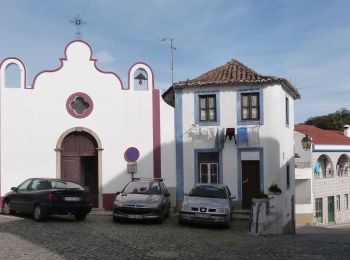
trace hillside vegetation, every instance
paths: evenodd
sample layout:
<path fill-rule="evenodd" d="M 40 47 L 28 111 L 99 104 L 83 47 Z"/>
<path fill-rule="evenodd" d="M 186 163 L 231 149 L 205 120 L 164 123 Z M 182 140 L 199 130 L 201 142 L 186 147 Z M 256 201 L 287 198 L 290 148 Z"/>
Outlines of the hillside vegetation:
<path fill-rule="evenodd" d="M 344 125 L 350 125 L 350 112 L 347 108 L 342 108 L 331 114 L 326 115 L 311 117 L 304 122 L 304 124 L 311 125 L 313 125 L 319 128 L 327 130 L 343 130 Z"/>

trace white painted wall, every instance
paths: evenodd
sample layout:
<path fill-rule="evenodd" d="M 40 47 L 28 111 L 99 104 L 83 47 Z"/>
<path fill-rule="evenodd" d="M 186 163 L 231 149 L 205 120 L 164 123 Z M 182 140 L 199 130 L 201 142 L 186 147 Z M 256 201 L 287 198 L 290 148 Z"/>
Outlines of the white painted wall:
<path fill-rule="evenodd" d="M 264 189 L 267 194 L 270 184 L 277 183 L 282 190 L 282 211 L 283 225 L 290 221 L 292 216 L 291 207 L 291 196 L 294 195 L 294 144 L 293 140 L 294 118 L 294 100 L 284 91 L 280 85 L 263 87 L 263 102 L 264 124 L 260 126 L 260 143 L 264 150 Z M 237 90 L 244 89 L 249 89 L 249 87 L 213 87 L 207 88 L 187 88 L 182 90 L 183 118 L 183 133 L 187 132 L 195 122 L 194 106 L 195 92 L 199 91 L 203 92 L 216 90 L 220 90 L 220 129 L 230 127 L 239 127 L 237 120 Z M 211 149 L 215 148 L 215 138 L 199 137 L 188 133 L 183 135 L 184 169 L 184 188 L 186 193 L 193 185 L 195 180 L 194 171 L 194 149 L 204 148 Z M 238 176 L 237 147 L 233 141 L 226 141 L 222 154 L 223 158 L 223 182 L 228 185 L 234 196 L 238 197 Z M 285 98 L 289 96 L 289 126 L 286 126 L 285 115 Z M 290 189 L 286 188 L 286 165 L 288 162 L 290 166 Z M 217 128 L 215 125 L 202 128 Z"/>
<path fill-rule="evenodd" d="M 56 177 L 56 153 L 54 149 L 60 136 L 67 130 L 74 127 L 83 127 L 91 129 L 101 140 L 103 149 L 102 154 L 102 175 L 103 193 L 112 193 L 123 188 L 131 177 L 126 171 L 126 163 L 124 159 L 124 153 L 127 148 L 133 146 L 138 148 L 141 155 L 138 161 L 138 172 L 134 177 L 153 177 L 153 165 L 152 78 L 150 74 L 149 91 L 143 91 L 123 90 L 119 79 L 111 73 L 102 73 L 95 68 L 94 61 L 90 61 L 91 51 L 88 45 L 78 41 L 70 44 L 67 49 L 67 59 L 60 70 L 53 72 L 44 72 L 37 77 L 34 89 L 21 89 L 6 88 L 1 84 L 1 196 L 8 192 L 12 186 L 16 186 L 26 179 L 33 177 Z M 168 186 L 175 187 L 174 146 L 174 129 L 173 110 L 160 99 L 161 113 L 161 128 L 162 154 L 162 170 Z M 90 96 L 94 103 L 94 109 L 88 117 L 81 119 L 75 118 L 68 114 L 66 107 L 67 97 L 76 92 L 83 92 Z M 4 67 L 2 67 L 0 76 L 4 77 Z M 150 69 L 146 67 L 149 74 Z"/>

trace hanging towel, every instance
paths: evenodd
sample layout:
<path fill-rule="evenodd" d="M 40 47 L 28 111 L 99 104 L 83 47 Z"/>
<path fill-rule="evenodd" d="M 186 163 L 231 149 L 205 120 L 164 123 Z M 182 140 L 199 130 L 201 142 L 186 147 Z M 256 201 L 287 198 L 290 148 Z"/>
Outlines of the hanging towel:
<path fill-rule="evenodd" d="M 225 136 L 225 131 L 226 130 L 222 129 L 223 130 L 217 129 L 215 141 L 215 149 L 216 151 L 220 151 L 224 148 Z"/>
<path fill-rule="evenodd" d="M 246 127 L 242 127 L 237 129 L 237 134 L 238 144 L 248 144 L 248 129 Z"/>
<path fill-rule="evenodd" d="M 232 136 L 234 138 L 235 142 L 235 144 L 237 144 L 236 139 L 235 132 L 235 128 L 226 128 L 225 142 L 228 136 L 229 140 L 232 140 Z"/>
<path fill-rule="evenodd" d="M 314 172 L 317 174 L 315 175 L 319 175 L 321 171 L 321 166 L 319 162 L 317 161 L 314 168 Z"/>
<path fill-rule="evenodd" d="M 220 133 L 220 139 L 219 137 L 220 145 L 220 149 L 221 151 L 224 147 L 225 139 L 225 129 L 222 129 Z"/>
<path fill-rule="evenodd" d="M 259 126 L 255 126 L 253 127 L 249 127 L 248 130 L 248 142 L 249 146 L 258 146 L 260 145 L 259 130 Z"/>
<path fill-rule="evenodd" d="M 216 130 L 215 143 L 215 151 L 219 151 L 220 146 L 219 141 L 219 129 Z"/>
<path fill-rule="evenodd" d="M 213 128 L 209 128 L 207 129 L 208 135 L 208 139 L 212 139 L 215 135 L 215 129 Z"/>

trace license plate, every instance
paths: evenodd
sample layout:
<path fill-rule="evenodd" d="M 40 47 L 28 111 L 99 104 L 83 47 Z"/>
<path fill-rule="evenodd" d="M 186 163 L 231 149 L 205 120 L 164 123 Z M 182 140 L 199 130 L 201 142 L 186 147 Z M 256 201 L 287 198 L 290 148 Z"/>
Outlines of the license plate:
<path fill-rule="evenodd" d="M 65 201 L 69 201 L 74 202 L 79 201 L 82 199 L 79 197 L 65 197 L 64 199 Z"/>
<path fill-rule="evenodd" d="M 210 218 L 210 214 L 204 214 L 198 213 L 194 215 L 197 217 L 202 218 Z"/>
<path fill-rule="evenodd" d="M 144 217 L 141 215 L 128 215 L 128 218 L 133 219 L 141 219 Z"/>

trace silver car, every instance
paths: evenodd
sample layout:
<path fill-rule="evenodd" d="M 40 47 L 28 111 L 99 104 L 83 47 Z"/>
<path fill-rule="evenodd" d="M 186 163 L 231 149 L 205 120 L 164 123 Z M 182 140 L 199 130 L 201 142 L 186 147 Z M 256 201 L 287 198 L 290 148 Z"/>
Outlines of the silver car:
<path fill-rule="evenodd" d="M 193 223 L 220 224 L 224 225 L 229 228 L 231 224 L 232 212 L 233 209 L 232 204 L 232 199 L 235 197 L 231 197 L 231 193 L 229 189 L 226 185 L 220 184 L 198 184 L 193 187 L 189 193 L 185 195 L 182 207 L 179 216 L 179 223 Z"/>
<path fill-rule="evenodd" d="M 118 192 L 114 202 L 113 216 L 113 220 L 117 222 L 122 219 L 149 220 L 154 219 L 161 223 L 163 222 L 164 217 L 169 217 L 170 211 L 170 196 L 162 179 L 146 179 L 134 178 L 131 182 L 126 185 L 122 192 Z"/>

